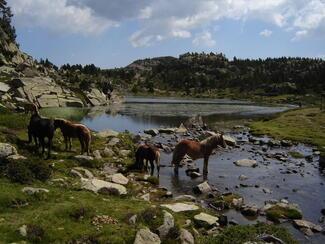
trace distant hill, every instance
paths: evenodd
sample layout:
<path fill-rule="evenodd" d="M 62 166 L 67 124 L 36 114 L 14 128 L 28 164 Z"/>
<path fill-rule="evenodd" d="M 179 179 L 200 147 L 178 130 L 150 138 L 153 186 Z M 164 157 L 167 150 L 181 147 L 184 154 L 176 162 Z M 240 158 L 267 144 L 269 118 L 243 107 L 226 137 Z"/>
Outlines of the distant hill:
<path fill-rule="evenodd" d="M 278 58 L 256 59 L 237 59 L 229 60 L 222 54 L 208 53 L 185 53 L 178 58 L 170 57 L 166 57 L 138 60 L 124 68 L 124 72 L 134 74 L 132 85 L 142 87 L 149 89 L 154 88 L 165 90 L 185 91 L 189 94 L 195 92 L 202 92 L 212 89 L 236 89 L 243 92 L 254 93 L 262 95 L 296 94 L 319 93 L 325 89 L 325 61 L 321 59 L 301 58 L 290 58 L 284 57 Z"/>

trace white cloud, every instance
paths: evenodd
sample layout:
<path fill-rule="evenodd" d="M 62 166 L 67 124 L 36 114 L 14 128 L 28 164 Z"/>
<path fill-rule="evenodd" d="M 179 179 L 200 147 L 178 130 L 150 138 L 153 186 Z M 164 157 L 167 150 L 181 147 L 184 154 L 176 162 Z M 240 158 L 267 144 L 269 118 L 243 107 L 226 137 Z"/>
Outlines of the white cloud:
<path fill-rule="evenodd" d="M 265 29 L 259 33 L 261 36 L 266 37 L 270 37 L 271 36 L 273 32 L 271 30 Z"/>
<path fill-rule="evenodd" d="M 205 31 L 196 35 L 192 42 L 195 46 L 202 46 L 211 47 L 215 45 L 216 43 L 216 42 L 212 37 L 211 33 L 207 31 Z"/>
<path fill-rule="evenodd" d="M 73 33 L 80 33 L 88 35 L 101 33 L 110 27 L 119 25 L 118 23 L 96 15 L 96 13 L 90 8 L 74 5 L 68 5 L 66 0 L 11 0 L 10 2 L 17 24 L 24 26 L 38 26 L 55 31 Z"/>
<path fill-rule="evenodd" d="M 129 39 L 132 45 L 136 47 L 152 45 L 152 43 L 170 38 L 191 38 L 194 32 L 202 31 L 216 25 L 219 20 L 226 19 L 241 21 L 252 20 L 265 22 L 276 26 L 290 32 L 295 40 L 312 35 L 316 35 L 325 38 L 325 0 L 208 0 L 108 0 L 8 0 L 13 10 L 17 24 L 32 26 L 39 26 L 55 31 L 88 34 L 94 34 L 101 33 L 113 26 L 117 26 L 125 21 L 136 21 L 139 25 Z"/>

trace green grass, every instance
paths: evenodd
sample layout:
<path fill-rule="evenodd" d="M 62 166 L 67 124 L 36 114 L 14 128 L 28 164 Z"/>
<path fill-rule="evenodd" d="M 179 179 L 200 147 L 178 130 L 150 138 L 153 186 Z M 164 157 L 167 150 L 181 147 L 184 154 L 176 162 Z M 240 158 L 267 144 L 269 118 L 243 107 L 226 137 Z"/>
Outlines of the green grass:
<path fill-rule="evenodd" d="M 271 234 L 279 238 L 288 244 L 293 244 L 297 243 L 289 233 L 286 229 L 273 225 L 268 225 L 260 223 L 256 225 L 241 225 L 228 227 L 225 229 L 218 235 L 214 237 L 212 236 L 202 237 L 198 240 L 200 244 L 241 244 L 249 241 L 256 242 L 261 241 L 257 237 L 262 234 Z"/>
<path fill-rule="evenodd" d="M 325 128 L 324 124 L 325 118 L 325 112 L 321 112 L 319 108 L 306 108 L 302 109 L 297 109 L 282 113 L 275 118 L 267 121 L 260 121 L 254 122 L 250 124 L 253 134 L 267 134 L 279 139 L 287 139 L 295 141 L 300 142 L 311 144 L 318 146 L 320 150 L 324 151 L 325 143 Z"/>
<path fill-rule="evenodd" d="M 126 213 L 139 213 L 148 207 L 148 204 L 142 201 L 111 196 L 105 200 L 103 196 L 89 192 L 71 188 L 66 189 L 42 184 L 35 184 L 38 186 L 47 188 L 51 191 L 41 199 L 31 196 L 27 196 L 21 192 L 22 185 L 14 184 L 0 178 L 0 189 L 2 193 L 0 197 L 0 207 L 1 211 L 0 216 L 0 235 L 3 242 L 7 243 L 20 241 L 24 239 L 16 231 L 19 227 L 25 224 L 31 224 L 39 226 L 45 230 L 45 239 L 41 242 L 46 243 L 55 241 L 60 243 L 75 239 L 94 236 L 102 242 L 119 243 L 128 243 L 133 241 L 136 229 L 130 227 L 124 220 Z M 91 223 L 93 215 L 108 215 L 118 220 L 118 224 L 114 225 L 110 224 L 104 225 L 99 233 Z M 91 210 L 80 220 L 70 216 L 74 213 L 76 209 L 82 207 Z M 28 206 L 18 208 L 13 205 L 18 199 L 22 202 L 28 202 Z"/>

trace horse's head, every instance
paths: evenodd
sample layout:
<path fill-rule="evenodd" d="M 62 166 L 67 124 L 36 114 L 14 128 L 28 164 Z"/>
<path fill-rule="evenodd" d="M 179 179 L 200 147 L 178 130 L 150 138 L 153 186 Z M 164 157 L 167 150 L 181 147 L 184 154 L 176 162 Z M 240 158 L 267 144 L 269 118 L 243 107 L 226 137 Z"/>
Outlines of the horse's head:
<path fill-rule="evenodd" d="M 66 120 L 57 118 L 55 119 L 54 120 L 54 125 L 55 129 L 60 128 L 62 128 L 65 123 L 65 121 Z"/>

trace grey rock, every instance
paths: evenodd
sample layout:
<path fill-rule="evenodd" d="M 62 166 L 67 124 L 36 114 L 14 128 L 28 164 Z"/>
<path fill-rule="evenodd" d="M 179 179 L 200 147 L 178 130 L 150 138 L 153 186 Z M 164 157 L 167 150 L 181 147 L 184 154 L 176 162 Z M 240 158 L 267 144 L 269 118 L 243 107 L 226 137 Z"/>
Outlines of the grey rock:
<path fill-rule="evenodd" d="M 174 219 L 173 215 L 168 212 L 164 210 L 163 209 L 164 217 L 163 224 L 157 229 L 159 234 L 160 238 L 165 238 L 167 235 L 170 229 L 174 227 Z"/>
<path fill-rule="evenodd" d="M 83 178 L 81 187 L 84 189 L 92 191 L 96 193 L 102 189 L 108 189 L 112 188 L 116 190 L 117 190 L 120 195 L 126 195 L 127 193 L 127 191 L 125 187 L 121 185 L 118 184 L 105 181 L 94 178 L 87 180 L 84 179 Z"/>
<path fill-rule="evenodd" d="M 238 160 L 233 163 L 237 166 L 246 167 L 256 167 L 257 165 L 257 164 L 256 160 L 244 159 L 240 159 L 242 160 Z"/>
<path fill-rule="evenodd" d="M 162 204 L 161 206 L 169 209 L 174 212 L 178 212 L 193 211 L 197 210 L 200 208 L 197 205 L 189 203 L 173 203 L 171 204 Z"/>
<path fill-rule="evenodd" d="M 23 192 L 29 195 L 32 195 L 40 193 L 49 193 L 49 190 L 44 188 L 39 188 L 29 187 L 25 187 L 22 189 L 22 193 Z"/>
<path fill-rule="evenodd" d="M 105 148 L 102 153 L 103 156 L 106 157 L 110 157 L 114 156 L 115 153 L 114 152 L 111 148 L 105 147 Z"/>
<path fill-rule="evenodd" d="M 144 133 L 148 134 L 152 136 L 155 136 L 159 134 L 159 130 L 157 129 L 146 129 L 148 130 L 144 130 Z"/>
<path fill-rule="evenodd" d="M 143 228 L 138 231 L 135 238 L 134 244 L 160 244 L 161 242 L 161 241 L 158 235 L 154 233 L 153 233 L 147 228 Z"/>
<path fill-rule="evenodd" d="M 102 159 L 102 158 L 101 154 L 99 150 L 95 150 L 93 153 L 94 158 L 97 159 Z"/>
<path fill-rule="evenodd" d="M 136 214 L 132 216 L 129 218 L 129 224 L 135 225 L 137 220 L 137 215 Z"/>
<path fill-rule="evenodd" d="M 193 191 L 198 194 L 203 194 L 208 193 L 212 191 L 212 189 L 208 183 L 207 181 L 206 181 L 202 183 L 193 188 Z"/>
<path fill-rule="evenodd" d="M 91 156 L 83 155 L 77 155 L 73 157 L 78 161 L 78 162 L 83 164 L 84 163 L 89 163 L 87 162 L 92 161 L 95 159 Z"/>
<path fill-rule="evenodd" d="M 237 142 L 236 144 L 236 139 L 228 135 L 223 135 L 223 139 L 224 139 L 227 145 L 232 146 L 236 146 Z"/>
<path fill-rule="evenodd" d="M 24 237 L 28 236 L 27 235 L 27 225 L 22 225 L 21 228 L 20 226 L 18 230 L 20 235 Z"/>
<path fill-rule="evenodd" d="M 120 141 L 120 139 L 116 137 L 114 137 L 111 139 L 110 140 L 108 143 L 109 146 L 113 146 L 117 145 Z"/>
<path fill-rule="evenodd" d="M 70 173 L 75 176 L 82 178 L 90 179 L 94 178 L 94 175 L 87 169 L 80 167 L 73 167 L 75 168 L 71 169 Z"/>
<path fill-rule="evenodd" d="M 217 220 L 218 222 L 219 218 L 215 216 L 201 212 L 201 213 L 194 216 L 194 220 L 199 226 L 204 227 L 210 227 L 216 225 L 218 225 Z"/>
<path fill-rule="evenodd" d="M 115 183 L 123 185 L 127 185 L 129 181 L 129 179 L 124 176 L 124 175 L 120 173 L 117 173 L 106 177 L 107 180 L 112 182 Z"/>
<path fill-rule="evenodd" d="M 0 143 L 0 162 L 4 159 L 11 155 L 17 155 L 17 151 L 15 147 L 7 143 Z"/>
<path fill-rule="evenodd" d="M 309 229 L 315 232 L 322 232 L 323 230 L 323 228 L 319 225 L 317 225 L 313 223 L 306 220 L 302 220 L 298 219 L 299 220 L 293 220 L 294 225 L 299 228 L 304 228 Z"/>
<path fill-rule="evenodd" d="M 181 244 L 193 244 L 195 243 L 193 235 L 187 230 L 183 228 L 181 228 L 180 231 L 180 237 L 179 237 Z"/>
<path fill-rule="evenodd" d="M 1 82 L 0 83 L 0 92 L 1 92 L 5 93 L 9 91 L 10 87 L 10 86 L 5 83 Z"/>

